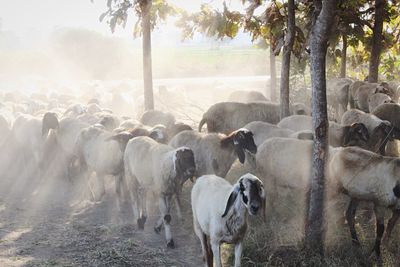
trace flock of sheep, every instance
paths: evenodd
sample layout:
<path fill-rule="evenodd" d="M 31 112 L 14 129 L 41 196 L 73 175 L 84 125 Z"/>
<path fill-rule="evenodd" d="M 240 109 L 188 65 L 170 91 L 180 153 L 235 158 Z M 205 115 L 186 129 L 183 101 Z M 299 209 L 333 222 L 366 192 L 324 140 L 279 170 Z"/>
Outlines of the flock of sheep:
<path fill-rule="evenodd" d="M 267 207 L 272 207 L 281 187 L 307 192 L 310 177 L 313 133 L 312 126 L 311 109 L 307 103 L 293 103 L 290 107 L 292 115 L 280 120 L 280 105 L 269 101 L 260 93 L 255 91 L 238 91 L 231 94 L 227 102 L 220 102 L 213 105 L 204 113 L 196 130 L 190 125 L 176 121 L 172 113 L 156 110 L 144 112 L 138 119 L 114 114 L 110 109 L 104 108 L 98 99 L 92 98 L 84 104 L 78 103 L 76 98 L 65 95 L 50 96 L 37 94 L 22 102 L 12 93 L 0 95 L 0 143 L 2 147 L 12 144 L 24 161 L 36 166 L 41 173 L 51 166 L 54 155 L 61 152 L 63 156 L 63 176 L 71 181 L 77 177 L 87 179 L 95 173 L 97 187 L 87 184 L 93 199 L 100 201 L 105 193 L 105 176 L 115 176 L 115 188 L 119 205 L 121 201 L 130 203 L 139 229 L 143 229 L 146 223 L 149 198 L 153 196 L 157 197 L 160 216 L 154 228 L 158 234 L 164 229 L 167 246 L 171 248 L 175 246 L 171 229 L 172 213 L 171 208 L 175 203 L 177 217 L 182 219 L 181 202 L 182 187 L 188 179 L 194 182 L 191 195 L 194 230 L 200 241 L 206 265 L 212 266 L 215 258 L 216 266 L 221 266 L 220 244 L 224 242 L 235 244 L 235 266 L 240 266 L 242 243 L 247 227 L 247 216 L 261 213 L 263 218 L 268 220 Z M 328 83 L 328 100 L 335 112 L 335 121 L 329 121 L 329 152 L 326 165 L 327 201 L 340 195 L 348 197 L 348 208 L 342 211 L 349 225 L 352 241 L 359 244 L 354 221 L 358 203 L 364 201 L 373 203 L 376 217 L 376 239 L 373 251 L 380 257 L 380 246 L 384 231 L 384 211 L 388 208 L 394 212 L 388 224 L 387 233 L 388 238 L 400 214 L 400 163 L 396 142 L 400 137 L 400 107 L 398 103 L 399 92 L 394 83 L 370 83 L 345 79 L 336 79 Z M 233 185 L 225 179 L 235 166 L 241 169 L 242 174 L 237 174 Z M 207 134 L 203 129 L 207 125 Z"/>

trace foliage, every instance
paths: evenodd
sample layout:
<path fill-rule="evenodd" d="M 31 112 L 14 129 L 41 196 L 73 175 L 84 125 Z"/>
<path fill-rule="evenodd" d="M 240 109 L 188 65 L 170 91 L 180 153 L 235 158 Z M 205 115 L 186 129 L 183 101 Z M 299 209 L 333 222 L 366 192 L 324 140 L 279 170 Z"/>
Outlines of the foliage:
<path fill-rule="evenodd" d="M 153 29 L 161 22 L 165 22 L 169 15 L 175 15 L 179 12 L 178 8 L 168 4 L 167 0 L 107 0 L 107 4 L 108 10 L 101 14 L 99 18 L 101 23 L 105 18 L 107 23 L 110 27 L 111 31 L 114 32 L 117 25 L 125 28 L 128 18 L 128 13 L 132 8 L 135 13 L 137 20 L 135 24 L 133 33 L 134 37 L 138 37 L 142 34 L 141 24 L 141 20 L 144 13 L 150 7 L 151 28 Z"/>

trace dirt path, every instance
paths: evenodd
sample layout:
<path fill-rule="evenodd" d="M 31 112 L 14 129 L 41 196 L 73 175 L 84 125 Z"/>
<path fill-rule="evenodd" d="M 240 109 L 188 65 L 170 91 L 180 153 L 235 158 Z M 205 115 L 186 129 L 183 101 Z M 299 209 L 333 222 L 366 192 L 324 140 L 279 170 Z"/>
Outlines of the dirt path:
<path fill-rule="evenodd" d="M 27 174 L 17 179 L 10 177 L 1 177 L 0 184 L 0 266 L 198 266 L 202 265 L 201 250 L 199 243 L 192 229 L 192 221 L 190 213 L 189 196 L 189 190 L 185 188 L 183 205 L 185 222 L 178 222 L 173 214 L 172 226 L 176 249 L 166 249 L 164 234 L 158 235 L 152 230 L 157 218 L 157 210 L 153 209 L 149 211 L 149 218 L 144 231 L 138 231 L 133 223 L 131 210 L 128 205 L 120 211 L 116 208 L 116 200 L 114 194 L 112 181 L 107 187 L 107 194 L 101 202 L 95 203 L 86 200 L 82 193 L 83 186 L 75 184 L 71 186 L 69 182 L 49 176 L 43 180 L 32 178 Z"/>

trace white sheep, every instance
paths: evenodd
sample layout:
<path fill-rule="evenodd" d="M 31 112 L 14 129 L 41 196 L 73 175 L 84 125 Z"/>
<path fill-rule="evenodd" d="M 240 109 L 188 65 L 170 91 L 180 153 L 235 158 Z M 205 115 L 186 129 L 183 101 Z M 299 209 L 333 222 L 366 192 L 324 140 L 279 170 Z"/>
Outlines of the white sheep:
<path fill-rule="evenodd" d="M 116 191 L 119 197 L 120 196 L 122 184 L 121 183 L 124 169 L 123 164 L 123 159 L 124 151 L 121 150 L 119 143 L 114 141 L 110 142 L 111 134 L 107 131 L 98 127 L 93 126 L 83 129 L 78 136 L 75 146 L 74 155 L 78 157 L 80 167 L 85 166 L 89 172 L 89 176 L 92 171 L 96 173 L 100 188 L 100 193 L 97 195 L 90 187 L 92 195 L 95 200 L 100 200 L 105 193 L 104 179 L 106 175 L 111 175 L 115 176 L 116 186 Z"/>
<path fill-rule="evenodd" d="M 253 133 L 254 141 L 257 147 L 259 146 L 266 140 L 273 137 L 288 137 L 302 139 L 307 139 L 312 140 L 312 135 L 311 131 L 300 131 L 296 132 L 289 129 L 285 129 L 269 123 L 265 122 L 258 121 L 254 121 L 242 127 L 249 130 Z"/>
<path fill-rule="evenodd" d="M 175 195 L 175 199 L 178 212 L 178 217 L 181 217 L 180 206 L 180 193 L 183 185 L 188 179 L 193 177 L 195 170 L 195 165 L 193 151 L 186 147 L 174 148 L 164 144 L 160 144 L 148 137 L 137 137 L 130 140 L 127 145 L 124 156 L 125 178 L 131 198 L 134 202 L 134 214 L 138 224 L 139 229 L 143 229 L 147 218 L 146 201 L 148 192 L 151 191 L 158 197 L 161 216 L 155 227 L 157 234 L 161 231 L 163 225 L 165 229 L 165 235 L 167 243 L 167 247 L 171 248 L 175 247 L 171 232 L 170 225 L 171 217 L 170 212 L 172 199 Z"/>
<path fill-rule="evenodd" d="M 263 187 L 263 183 L 255 176 L 248 173 L 239 178 L 236 184 L 232 186 L 229 182 L 222 178 L 214 175 L 205 175 L 196 180 L 196 182 L 192 189 L 191 196 L 194 230 L 200 240 L 202 248 L 204 260 L 208 266 L 213 266 L 213 257 L 215 257 L 215 262 L 216 266 L 221 267 L 220 246 L 221 243 L 228 243 L 235 244 L 235 267 L 239 267 L 240 265 L 242 250 L 242 242 L 247 230 L 247 220 L 248 214 L 255 215 L 260 211 L 263 213 L 265 208 L 265 193 Z"/>
<path fill-rule="evenodd" d="M 248 151 L 253 154 L 257 152 L 257 148 L 254 142 L 253 135 L 249 130 L 243 128 L 235 131 L 228 135 L 214 133 L 204 134 L 190 130 L 182 131 L 173 138 L 171 140 L 169 144 L 173 147 L 185 146 L 191 148 L 194 152 L 196 164 L 196 177 L 207 174 L 217 174 L 218 176 L 225 177 L 233 162 L 238 158 L 241 163 L 245 162 L 246 155 L 245 152 Z"/>
<path fill-rule="evenodd" d="M 391 97 L 386 94 L 380 93 L 377 93 L 370 95 L 368 101 L 368 109 L 370 113 L 372 113 L 376 107 L 377 107 L 382 104 L 387 103 L 394 103 L 394 102 L 391 98 Z"/>

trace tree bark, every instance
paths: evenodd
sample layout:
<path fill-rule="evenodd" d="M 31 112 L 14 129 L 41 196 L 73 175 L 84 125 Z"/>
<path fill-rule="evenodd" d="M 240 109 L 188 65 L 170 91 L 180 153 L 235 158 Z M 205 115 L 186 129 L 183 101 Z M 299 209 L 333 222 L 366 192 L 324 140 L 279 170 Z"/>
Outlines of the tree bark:
<path fill-rule="evenodd" d="M 290 62 L 291 54 L 294 42 L 295 32 L 295 7 L 294 0 L 288 0 L 288 12 L 287 29 L 287 33 L 285 36 L 285 43 L 283 48 L 282 61 L 281 71 L 280 92 L 280 113 L 281 119 L 290 115 L 289 100 L 289 94 L 290 72 Z"/>
<path fill-rule="evenodd" d="M 277 87 L 276 80 L 277 80 L 276 75 L 276 59 L 272 46 L 270 46 L 270 63 L 269 61 L 270 67 L 270 97 L 271 101 L 275 101 L 277 99 L 276 92 L 276 85 Z"/>
<path fill-rule="evenodd" d="M 383 34 L 382 36 L 383 27 L 383 23 L 385 15 L 385 10 L 386 0 L 375 0 L 375 18 L 373 32 L 372 40 L 371 51 L 369 66 L 369 70 L 368 81 L 371 82 L 377 82 L 378 78 L 380 58 Z"/>
<path fill-rule="evenodd" d="M 347 37 L 344 33 L 342 36 L 342 40 L 343 44 L 341 54 L 341 60 L 340 77 L 342 78 L 346 78 L 346 74 L 347 56 Z"/>
<path fill-rule="evenodd" d="M 312 103 L 312 115 L 314 140 L 313 147 L 312 167 L 309 196 L 309 201 L 305 233 L 305 237 L 306 246 L 316 252 L 323 254 L 324 228 L 324 206 L 325 184 L 325 162 L 328 155 L 328 134 L 327 130 L 329 125 L 327 113 L 326 82 L 326 56 L 328 39 L 330 32 L 330 27 L 333 21 L 337 0 L 314 0 L 315 10 L 310 42 L 311 58 Z"/>
<path fill-rule="evenodd" d="M 152 3 L 152 0 L 148 0 L 142 10 L 142 25 L 143 35 L 142 39 L 143 61 L 143 68 L 144 90 L 144 107 L 146 111 L 154 109 L 153 87 L 152 74 L 152 67 L 151 44 L 151 32 L 150 11 Z"/>

